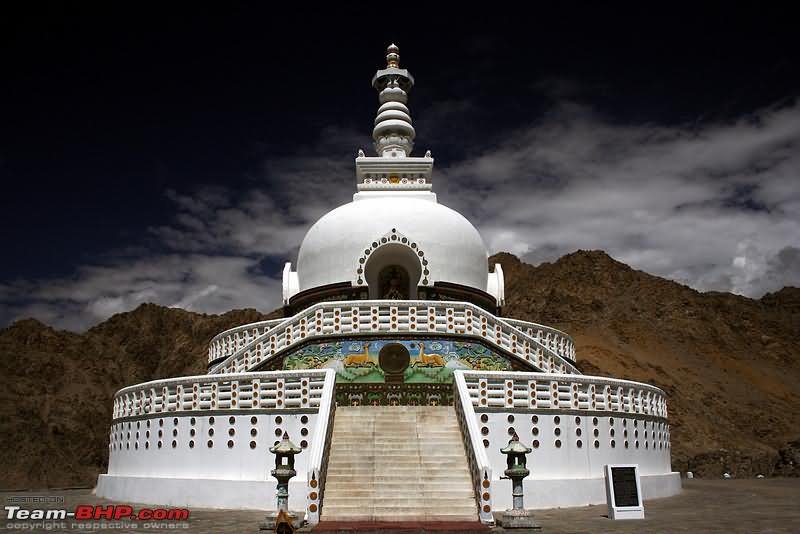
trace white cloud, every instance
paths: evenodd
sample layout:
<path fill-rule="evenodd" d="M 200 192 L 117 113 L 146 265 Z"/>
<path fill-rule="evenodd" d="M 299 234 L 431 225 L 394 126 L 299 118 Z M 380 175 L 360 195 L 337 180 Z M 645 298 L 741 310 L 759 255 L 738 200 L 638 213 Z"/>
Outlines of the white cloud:
<path fill-rule="evenodd" d="M 697 288 L 732 291 L 753 297 L 778 288 L 777 283 L 800 284 L 800 272 L 775 276 L 776 255 L 788 247 L 800 247 L 800 106 L 766 109 L 732 123 L 670 127 L 614 124 L 575 104 L 566 103 L 534 125 L 511 134 L 503 146 L 489 148 L 477 156 L 440 170 L 440 183 L 445 182 L 449 193 L 441 196 L 474 220 L 492 251 L 509 250 L 535 262 L 554 259 L 577 248 L 602 249 L 637 268 L 687 283 Z"/>

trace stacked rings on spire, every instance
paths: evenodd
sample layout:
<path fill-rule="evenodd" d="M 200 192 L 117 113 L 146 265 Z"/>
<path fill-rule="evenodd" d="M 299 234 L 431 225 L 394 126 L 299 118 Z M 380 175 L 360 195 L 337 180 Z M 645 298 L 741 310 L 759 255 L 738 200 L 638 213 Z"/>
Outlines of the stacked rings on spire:
<path fill-rule="evenodd" d="M 379 72 L 374 83 L 379 92 L 379 100 L 380 106 L 374 123 L 373 138 L 375 142 L 375 149 L 379 156 L 402 157 L 410 155 L 413 148 L 413 142 L 415 135 L 409 110 L 406 105 L 408 98 L 407 90 L 413 85 L 413 80 L 406 70 L 399 69 L 399 50 L 394 44 L 387 49 L 387 69 Z"/>

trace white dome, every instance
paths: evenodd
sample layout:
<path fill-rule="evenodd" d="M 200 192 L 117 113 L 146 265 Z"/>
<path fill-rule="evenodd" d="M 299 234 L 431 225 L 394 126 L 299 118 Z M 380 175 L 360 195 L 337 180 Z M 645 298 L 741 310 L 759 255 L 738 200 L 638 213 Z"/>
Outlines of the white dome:
<path fill-rule="evenodd" d="M 326 214 L 311 227 L 300 246 L 297 267 L 297 290 L 302 291 L 324 285 L 348 281 L 356 285 L 367 285 L 367 277 L 363 270 L 372 258 L 392 247 L 415 263 L 418 259 L 419 284 L 432 286 L 434 282 L 441 281 L 464 285 L 483 291 L 487 291 L 487 250 L 477 229 L 461 214 L 436 202 L 434 193 L 394 192 L 390 195 L 363 192 L 356 195 L 354 201 L 339 207 Z"/>

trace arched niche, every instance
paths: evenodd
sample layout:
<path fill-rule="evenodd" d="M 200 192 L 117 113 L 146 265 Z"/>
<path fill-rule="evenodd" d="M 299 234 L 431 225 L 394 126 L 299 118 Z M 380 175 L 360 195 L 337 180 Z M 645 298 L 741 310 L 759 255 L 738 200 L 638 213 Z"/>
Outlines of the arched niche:
<path fill-rule="evenodd" d="M 389 243 L 375 249 L 370 255 L 365 267 L 365 277 L 369 290 L 369 299 L 398 299 L 400 295 L 406 299 L 417 299 L 417 289 L 422 273 L 422 266 L 416 253 L 410 247 L 396 243 Z"/>

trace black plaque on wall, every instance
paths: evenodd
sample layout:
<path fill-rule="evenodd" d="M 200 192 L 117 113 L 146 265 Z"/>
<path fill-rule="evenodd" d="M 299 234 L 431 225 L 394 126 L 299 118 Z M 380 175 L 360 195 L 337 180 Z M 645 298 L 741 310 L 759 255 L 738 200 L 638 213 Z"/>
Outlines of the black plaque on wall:
<path fill-rule="evenodd" d="M 637 485 L 636 480 L 636 467 L 611 467 L 612 481 L 612 485 L 614 496 L 614 502 L 616 507 L 636 507 L 640 505 Z"/>

